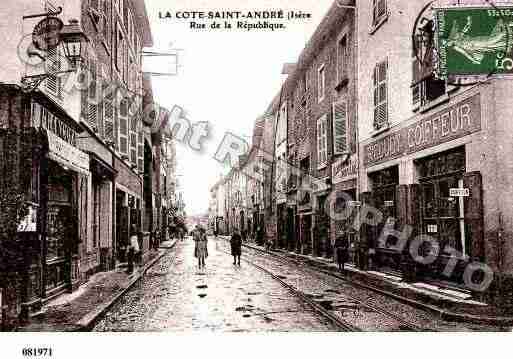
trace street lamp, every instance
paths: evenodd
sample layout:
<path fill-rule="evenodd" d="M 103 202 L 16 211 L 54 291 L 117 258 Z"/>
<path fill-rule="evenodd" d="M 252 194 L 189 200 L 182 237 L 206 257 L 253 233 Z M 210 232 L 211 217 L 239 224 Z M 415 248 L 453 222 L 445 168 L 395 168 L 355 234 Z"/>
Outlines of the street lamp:
<path fill-rule="evenodd" d="M 63 43 L 64 51 L 66 57 L 70 62 L 73 69 L 76 70 L 78 66 L 82 59 L 82 55 L 84 51 L 85 44 L 88 40 L 86 36 L 82 30 L 77 19 L 73 19 L 69 21 L 69 25 L 65 25 L 61 31 L 60 38 Z"/>
<path fill-rule="evenodd" d="M 71 65 L 71 69 L 62 71 L 58 71 L 22 77 L 21 81 L 22 87 L 25 92 L 31 92 L 37 89 L 41 83 L 50 77 L 66 73 L 71 73 L 76 71 L 84 55 L 85 49 L 85 43 L 88 42 L 88 38 L 82 30 L 79 24 L 78 20 L 70 20 L 69 25 L 64 25 L 59 34 L 59 43 L 61 43 L 64 51 L 64 55 Z M 37 56 L 45 60 L 47 59 L 37 53 L 29 52 L 28 56 Z"/>

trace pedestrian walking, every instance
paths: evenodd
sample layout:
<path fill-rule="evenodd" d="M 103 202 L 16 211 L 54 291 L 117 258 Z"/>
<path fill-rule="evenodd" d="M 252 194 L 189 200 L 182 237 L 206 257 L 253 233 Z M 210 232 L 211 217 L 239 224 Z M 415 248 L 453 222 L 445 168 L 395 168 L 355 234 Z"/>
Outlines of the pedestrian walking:
<path fill-rule="evenodd" d="M 197 226 L 193 233 L 193 238 L 195 242 L 195 256 L 198 260 L 198 265 L 199 269 L 205 268 L 205 260 L 208 256 L 208 242 L 206 232 L 203 228 Z"/>
<path fill-rule="evenodd" d="M 237 265 L 237 262 L 240 267 L 241 248 L 242 246 L 242 238 L 238 230 L 235 230 L 233 234 L 232 235 L 230 242 L 231 246 L 231 253 L 234 259 L 233 265 Z"/>
<path fill-rule="evenodd" d="M 132 274 L 134 269 L 134 261 L 136 261 L 137 257 L 139 254 L 139 245 L 137 236 L 137 232 L 134 226 L 131 226 L 128 250 L 127 260 L 128 262 L 127 274 Z"/>
<path fill-rule="evenodd" d="M 336 238 L 334 247 L 335 247 L 336 260 L 340 271 L 344 271 L 344 266 L 348 259 L 348 243 L 346 234 L 344 234 Z"/>

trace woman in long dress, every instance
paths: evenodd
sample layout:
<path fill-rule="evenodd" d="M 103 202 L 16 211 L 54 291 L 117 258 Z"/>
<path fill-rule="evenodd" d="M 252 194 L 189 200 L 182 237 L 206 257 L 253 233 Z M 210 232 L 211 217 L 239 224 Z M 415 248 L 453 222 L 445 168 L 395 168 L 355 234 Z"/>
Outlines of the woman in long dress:
<path fill-rule="evenodd" d="M 205 258 L 208 257 L 208 252 L 206 231 L 202 228 L 197 228 L 194 233 L 193 237 L 195 241 L 195 257 L 198 258 L 198 268 L 205 268 Z"/>

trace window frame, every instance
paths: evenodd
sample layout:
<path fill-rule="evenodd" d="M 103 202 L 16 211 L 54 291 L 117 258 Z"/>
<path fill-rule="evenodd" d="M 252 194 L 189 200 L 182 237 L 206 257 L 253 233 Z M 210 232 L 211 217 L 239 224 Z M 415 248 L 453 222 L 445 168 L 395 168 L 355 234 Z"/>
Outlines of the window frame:
<path fill-rule="evenodd" d="M 317 77 L 318 103 L 320 103 L 325 99 L 326 95 L 326 64 L 323 63 L 318 69 L 317 72 Z"/>
<path fill-rule="evenodd" d="M 328 160 L 328 116 L 329 115 L 325 114 L 318 118 L 316 123 L 317 135 L 317 170 L 327 167 L 329 161 Z M 322 160 L 324 156 L 324 161 Z"/>
<path fill-rule="evenodd" d="M 348 132 L 349 124 L 349 103 L 348 99 L 344 97 L 344 98 L 340 99 L 336 101 L 332 104 L 332 115 L 333 147 L 333 151 L 334 155 L 340 155 L 348 153 L 349 145 L 349 136 Z M 337 134 L 336 126 L 337 122 L 336 111 L 336 106 L 342 104 L 345 106 L 344 133 L 343 135 L 345 138 L 344 150 L 337 150 L 337 138 L 343 136 Z"/>
<path fill-rule="evenodd" d="M 387 56 L 384 60 L 377 63 L 374 68 L 373 79 L 373 125 L 374 131 L 380 131 L 389 127 L 389 94 L 388 83 L 389 77 L 388 58 Z M 378 122 L 380 116 L 376 116 L 378 110 L 381 105 L 385 107 L 385 119 L 382 124 Z M 384 80 L 380 81 L 379 77 L 380 73 L 380 69 L 381 65 L 385 67 L 384 74 Z M 380 92 L 381 86 L 384 86 L 385 96 L 384 100 L 380 100 Z"/>

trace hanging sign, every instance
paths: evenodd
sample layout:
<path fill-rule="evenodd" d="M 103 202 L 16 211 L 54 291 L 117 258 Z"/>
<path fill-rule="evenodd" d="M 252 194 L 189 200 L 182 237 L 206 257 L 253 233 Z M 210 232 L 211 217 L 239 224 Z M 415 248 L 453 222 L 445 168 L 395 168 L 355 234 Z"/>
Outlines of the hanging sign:
<path fill-rule="evenodd" d="M 512 51 L 513 37 L 513 7 L 459 8 L 445 8 L 435 10 L 436 26 L 436 37 L 439 65 L 439 77 L 445 79 L 452 75 L 487 75 L 495 73 L 500 74 L 513 74 L 513 55 Z"/>
<path fill-rule="evenodd" d="M 467 188 L 451 188 L 449 192 L 450 192 L 450 197 L 469 197 L 470 195 L 470 190 Z"/>
<path fill-rule="evenodd" d="M 35 27 L 32 34 L 32 41 L 34 45 L 38 50 L 43 51 L 47 51 L 55 48 L 59 45 L 60 41 L 60 34 L 62 29 L 64 25 L 60 19 L 56 17 L 47 17 L 40 21 Z"/>

